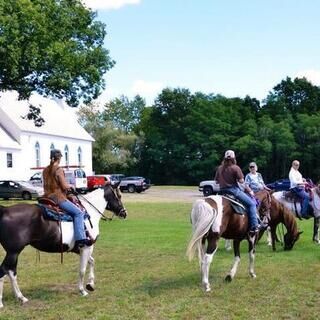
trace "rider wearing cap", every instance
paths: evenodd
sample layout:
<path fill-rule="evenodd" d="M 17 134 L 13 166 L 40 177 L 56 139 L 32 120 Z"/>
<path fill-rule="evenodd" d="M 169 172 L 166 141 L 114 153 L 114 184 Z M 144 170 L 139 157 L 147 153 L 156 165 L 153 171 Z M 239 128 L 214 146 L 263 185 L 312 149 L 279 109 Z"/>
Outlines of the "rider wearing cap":
<path fill-rule="evenodd" d="M 67 183 L 65 177 L 63 169 L 59 166 L 62 155 L 60 150 L 56 149 L 52 149 L 50 153 L 50 164 L 44 169 L 43 174 L 44 188 L 45 196 L 53 200 L 58 204 L 61 209 L 73 217 L 74 231 L 75 238 L 77 247 L 89 246 L 92 245 L 92 241 L 86 238 L 84 226 L 84 215 L 82 211 L 75 205 L 67 199 L 67 191 L 74 188 L 73 186 Z"/>
<path fill-rule="evenodd" d="M 233 150 L 227 150 L 225 153 L 224 159 L 222 163 L 218 168 L 216 172 L 215 179 L 219 184 L 221 190 L 232 194 L 246 205 L 248 210 L 249 232 L 257 232 L 262 229 L 266 228 L 266 225 L 259 225 L 257 215 L 256 205 L 256 201 L 241 189 L 239 185 L 240 185 L 252 196 L 254 195 L 253 191 L 246 185 L 244 183 L 244 176 L 240 167 L 236 163 L 235 154 Z"/>

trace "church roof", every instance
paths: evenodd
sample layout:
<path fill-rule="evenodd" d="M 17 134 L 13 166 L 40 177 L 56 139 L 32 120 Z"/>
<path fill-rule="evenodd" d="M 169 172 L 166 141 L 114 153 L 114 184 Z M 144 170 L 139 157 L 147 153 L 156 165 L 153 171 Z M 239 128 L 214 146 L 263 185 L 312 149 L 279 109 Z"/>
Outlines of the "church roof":
<path fill-rule="evenodd" d="M 21 147 L 19 143 L 12 137 L 9 134 L 5 129 L 1 127 L 1 123 L 0 125 L 0 148 L 6 148 L 17 149 L 21 149 Z"/>
<path fill-rule="evenodd" d="M 29 100 L 29 102 L 25 100 L 18 100 L 18 93 L 11 91 L 9 92 L 0 92 L 0 108 L 21 131 L 37 133 L 77 139 L 91 141 L 95 141 L 92 137 L 78 122 L 73 108 L 70 107 L 65 103 L 60 100 L 55 99 L 45 98 L 37 94 L 32 95 Z M 41 127 L 35 127 L 33 120 L 22 119 L 29 111 L 29 103 L 35 107 L 40 107 L 41 112 L 41 116 L 45 121 Z M 0 126 L 1 124 L 1 118 L 0 120 Z"/>

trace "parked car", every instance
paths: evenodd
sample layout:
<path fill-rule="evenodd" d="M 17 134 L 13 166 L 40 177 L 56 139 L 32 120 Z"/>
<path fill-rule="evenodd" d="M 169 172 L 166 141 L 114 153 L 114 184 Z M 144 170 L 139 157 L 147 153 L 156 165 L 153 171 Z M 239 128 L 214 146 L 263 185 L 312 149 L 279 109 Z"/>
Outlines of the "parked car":
<path fill-rule="evenodd" d="M 280 179 L 270 183 L 266 184 L 269 188 L 275 191 L 286 191 L 290 189 L 290 180 L 288 179 Z M 313 187 L 314 185 L 313 181 L 309 178 L 306 179 L 306 180 L 309 184 L 309 188 Z"/>
<path fill-rule="evenodd" d="M 43 195 L 44 192 L 42 187 L 40 187 L 34 186 L 26 181 L 1 180 L 0 181 L 0 198 L 2 198 L 6 200 L 12 198 L 21 198 L 25 200 L 28 200 L 35 199 Z"/>
<path fill-rule="evenodd" d="M 125 176 L 122 174 L 98 174 L 95 176 L 102 177 L 103 177 L 105 181 L 109 181 L 112 185 L 115 185 L 116 183 L 120 183 L 120 180 Z"/>
<path fill-rule="evenodd" d="M 123 174 L 110 174 L 111 181 L 118 182 L 119 182 L 126 176 Z"/>
<path fill-rule="evenodd" d="M 220 187 L 218 183 L 214 180 L 207 180 L 205 181 L 201 181 L 199 185 L 199 191 L 203 193 L 204 196 L 208 196 L 214 194 L 220 190 Z"/>
<path fill-rule="evenodd" d="M 85 193 L 88 189 L 88 184 L 86 174 L 83 169 L 77 168 L 79 169 L 64 169 L 65 176 L 66 180 L 69 184 L 73 185 L 78 192 L 81 192 Z M 28 182 L 35 186 L 43 186 L 43 182 L 42 173 L 40 170 L 39 172 L 37 172 L 33 175 L 32 176 Z"/>
<path fill-rule="evenodd" d="M 33 174 L 30 178 L 28 182 L 35 186 L 37 186 L 42 187 L 43 185 L 42 177 L 42 173 L 40 170 L 38 173 L 37 171 L 34 175 Z"/>
<path fill-rule="evenodd" d="M 100 176 L 96 175 L 94 176 L 87 176 L 87 185 L 88 191 L 90 191 L 94 190 L 98 188 L 102 188 L 105 184 L 106 182 L 106 178 L 104 176 Z"/>
<path fill-rule="evenodd" d="M 140 193 L 143 191 L 147 190 L 150 186 L 150 180 L 140 176 L 132 176 L 130 177 L 126 177 L 122 178 L 119 186 L 121 191 L 127 191 L 131 193 L 138 192 L 136 193 Z"/>
<path fill-rule="evenodd" d="M 76 190 L 77 191 L 81 193 L 86 193 L 88 190 L 88 184 L 86 174 L 83 169 L 77 169 L 73 170 L 64 170 L 65 174 L 66 181 L 70 184 L 74 186 Z"/>

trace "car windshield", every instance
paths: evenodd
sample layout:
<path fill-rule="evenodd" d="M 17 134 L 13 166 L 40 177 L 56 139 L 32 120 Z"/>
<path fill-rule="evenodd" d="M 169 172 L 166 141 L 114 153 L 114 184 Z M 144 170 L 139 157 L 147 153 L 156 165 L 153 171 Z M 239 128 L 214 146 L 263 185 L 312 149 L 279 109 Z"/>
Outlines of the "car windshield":
<path fill-rule="evenodd" d="M 26 181 L 15 181 L 18 183 L 22 186 L 30 188 L 30 187 L 33 188 L 34 186 L 28 182 Z"/>

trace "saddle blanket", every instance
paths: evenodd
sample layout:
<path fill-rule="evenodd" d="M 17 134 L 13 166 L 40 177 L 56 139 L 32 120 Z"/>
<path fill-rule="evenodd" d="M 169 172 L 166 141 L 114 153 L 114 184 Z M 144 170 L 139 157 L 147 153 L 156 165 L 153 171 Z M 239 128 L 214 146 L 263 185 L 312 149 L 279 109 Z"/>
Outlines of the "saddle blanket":
<path fill-rule="evenodd" d="M 66 213 L 57 213 L 56 211 L 52 210 L 46 206 L 45 206 L 41 204 L 36 204 L 37 206 L 41 208 L 42 212 L 44 218 L 48 220 L 59 221 L 65 221 L 72 222 L 73 220 L 72 216 Z M 89 217 L 88 213 L 84 212 L 84 219 L 88 219 Z"/>
<path fill-rule="evenodd" d="M 237 214 L 243 215 L 245 214 L 247 210 L 245 206 L 237 200 L 236 200 L 234 196 L 230 196 L 229 194 L 225 195 L 222 195 L 222 197 L 230 201 L 230 203 L 234 210 Z"/>

